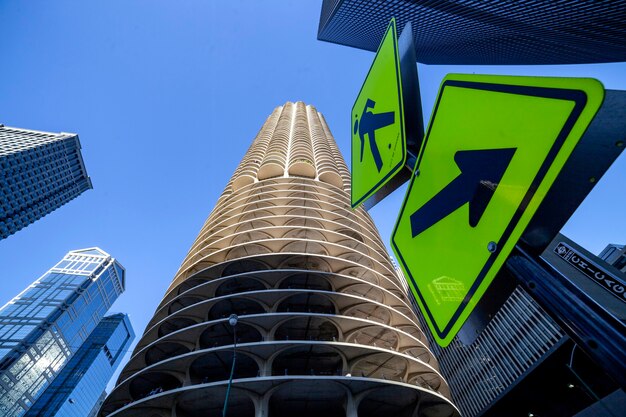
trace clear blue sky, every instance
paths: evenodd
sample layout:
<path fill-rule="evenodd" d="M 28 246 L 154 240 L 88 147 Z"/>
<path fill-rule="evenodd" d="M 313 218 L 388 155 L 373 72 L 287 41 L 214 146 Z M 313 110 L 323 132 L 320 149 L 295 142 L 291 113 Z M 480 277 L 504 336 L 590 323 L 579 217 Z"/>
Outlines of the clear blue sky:
<path fill-rule="evenodd" d="M 0 243 L 0 306 L 42 274 L 70 250 L 97 245 L 117 258 L 127 268 L 127 289 L 112 309 L 129 313 L 136 332 L 140 335 L 213 205 L 262 124 L 274 107 L 288 101 L 302 100 L 317 107 L 324 114 L 345 157 L 349 155 L 350 110 L 373 58 L 373 53 L 316 41 L 321 1 L 108 0 L 104 1 L 33 0 L 0 2 L 0 124 L 56 132 L 74 132 L 80 135 L 85 162 L 95 187 L 63 207 Z M 626 155 L 621 156 L 562 231 L 596 254 L 608 243 L 625 243 Z M 441 80 L 447 72 L 464 72 L 533 75 L 588 76 L 600 79 L 607 88 L 626 90 L 626 63 L 551 67 L 451 67 L 418 65 L 424 110 L 428 117 Z M 403 195 L 403 188 L 370 211 L 387 242 Z"/>

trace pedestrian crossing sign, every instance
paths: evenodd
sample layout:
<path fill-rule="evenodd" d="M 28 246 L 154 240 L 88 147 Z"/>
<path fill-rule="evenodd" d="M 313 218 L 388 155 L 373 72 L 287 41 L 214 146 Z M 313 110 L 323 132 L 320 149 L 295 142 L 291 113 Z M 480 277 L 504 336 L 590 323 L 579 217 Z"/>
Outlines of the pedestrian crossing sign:
<path fill-rule="evenodd" d="M 351 118 L 351 167 L 352 171 L 351 200 L 352 208 L 356 208 L 373 195 L 398 173 L 405 165 L 407 156 L 406 145 L 401 72 L 395 19 L 392 19 L 383 38 L 373 62 L 352 109 Z"/>
<path fill-rule="evenodd" d="M 604 87 L 595 79 L 448 74 L 442 83 L 417 163 L 391 239 L 391 245 L 411 290 L 437 343 L 444 347 L 451 342 L 489 287 L 536 215 L 540 215 L 542 204 L 551 199 L 561 205 L 543 223 L 561 222 L 560 217 L 566 216 L 575 199 L 565 186 L 564 168 L 604 100 Z M 549 228 L 540 227 L 534 234 L 549 233 Z"/>

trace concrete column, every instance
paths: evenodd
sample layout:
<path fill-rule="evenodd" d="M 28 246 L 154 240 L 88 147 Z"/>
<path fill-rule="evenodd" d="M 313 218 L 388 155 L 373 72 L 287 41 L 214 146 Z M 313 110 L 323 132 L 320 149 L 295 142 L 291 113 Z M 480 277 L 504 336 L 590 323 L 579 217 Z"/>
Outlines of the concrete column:
<path fill-rule="evenodd" d="M 255 407 L 256 411 L 255 413 L 255 417 L 268 417 L 269 413 L 269 400 L 270 396 L 269 394 L 274 391 L 273 390 L 258 398 L 255 401 Z"/>
<path fill-rule="evenodd" d="M 346 409 L 346 417 L 358 417 L 358 405 L 353 396 L 351 393 L 348 393 L 345 409 Z"/>
<path fill-rule="evenodd" d="M 420 404 L 422 398 L 420 394 L 417 399 L 415 407 L 413 412 L 411 415 L 411 417 L 419 417 L 420 413 Z"/>

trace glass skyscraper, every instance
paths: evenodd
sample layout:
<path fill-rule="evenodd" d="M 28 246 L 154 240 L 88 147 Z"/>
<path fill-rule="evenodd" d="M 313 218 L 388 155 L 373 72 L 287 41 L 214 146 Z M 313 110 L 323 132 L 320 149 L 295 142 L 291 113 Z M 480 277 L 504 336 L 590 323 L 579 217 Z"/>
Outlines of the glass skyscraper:
<path fill-rule="evenodd" d="M 118 313 L 110 316 L 104 317 L 92 333 L 51 384 L 28 411 L 25 417 L 83 417 L 95 415 L 103 399 L 103 395 L 106 384 L 121 361 L 130 344 L 134 338 L 134 333 L 127 315 Z"/>
<path fill-rule="evenodd" d="M 52 383 L 70 360 L 80 349 L 101 321 L 105 313 L 125 288 L 125 272 L 122 266 L 107 253 L 97 248 L 90 248 L 69 252 L 62 260 L 12 300 L 0 309 L 0 415 L 4 417 L 22 417 Z"/>
<path fill-rule="evenodd" d="M 0 124 L 0 240 L 5 238 L 50 213 L 93 186 L 87 174 L 80 151 L 81 146 L 77 135 L 68 133 L 52 133 L 6 127 Z"/>

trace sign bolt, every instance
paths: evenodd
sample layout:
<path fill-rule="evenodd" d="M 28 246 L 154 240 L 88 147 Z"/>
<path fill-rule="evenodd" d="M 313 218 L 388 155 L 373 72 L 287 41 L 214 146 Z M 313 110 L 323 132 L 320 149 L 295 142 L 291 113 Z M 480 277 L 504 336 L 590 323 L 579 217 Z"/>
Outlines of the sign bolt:
<path fill-rule="evenodd" d="M 497 243 L 492 241 L 488 243 L 487 247 L 488 251 L 492 253 L 496 252 L 497 248 Z"/>

